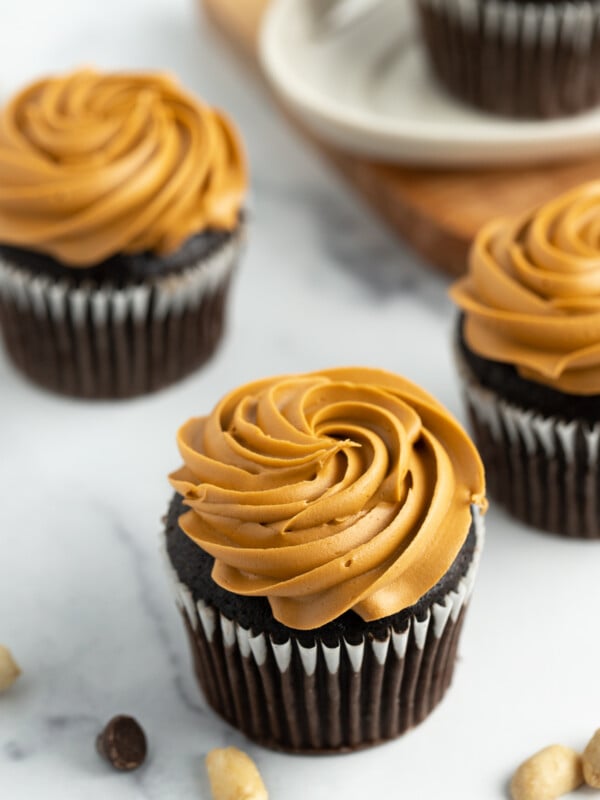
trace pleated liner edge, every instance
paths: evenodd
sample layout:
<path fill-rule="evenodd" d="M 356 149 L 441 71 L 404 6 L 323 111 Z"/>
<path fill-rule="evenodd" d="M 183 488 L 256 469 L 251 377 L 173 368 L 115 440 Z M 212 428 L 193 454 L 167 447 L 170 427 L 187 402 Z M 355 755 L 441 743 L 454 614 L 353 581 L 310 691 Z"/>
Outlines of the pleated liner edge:
<path fill-rule="evenodd" d="M 251 739 L 267 747 L 297 753 L 336 753 L 353 751 L 395 738 L 423 720 L 440 702 L 452 680 L 459 637 L 478 566 L 484 535 L 484 521 L 478 509 L 472 508 L 477 540 L 475 551 L 467 572 L 443 599 L 429 608 L 422 619 L 410 618 L 402 632 L 390 628 L 382 638 L 367 637 L 355 644 L 342 639 L 334 648 L 317 641 L 312 647 L 303 646 L 291 630 L 288 641 L 277 643 L 264 633 L 246 630 L 203 601 L 195 603 L 189 590 L 178 578 L 165 552 L 165 558 L 174 583 L 177 604 L 183 617 L 191 648 L 196 676 L 210 706 L 223 718 Z"/>
<path fill-rule="evenodd" d="M 242 229 L 213 255 L 179 273 L 123 288 L 83 283 L 80 287 L 31 273 L 0 260 L 0 325 L 8 354 L 17 368 L 35 383 L 60 394 L 93 399 L 127 398 L 155 391 L 180 379 L 204 363 L 213 353 L 222 336 L 229 283 L 244 239 Z"/>
<path fill-rule="evenodd" d="M 518 117 L 549 118 L 578 113 L 600 103 L 600 4 L 587 2 L 535 3 L 512 2 L 508 0 L 419 0 L 421 23 L 432 67 L 440 81 L 454 94 L 476 106 L 495 113 Z"/>
<path fill-rule="evenodd" d="M 522 408 L 506 401 L 493 391 L 481 385 L 461 356 L 456 355 L 463 384 L 463 391 L 474 439 L 485 466 L 487 487 L 491 497 L 506 508 L 514 517 L 538 529 L 572 538 L 585 539 L 600 539 L 600 423 L 593 425 L 581 419 L 565 420 Z"/>

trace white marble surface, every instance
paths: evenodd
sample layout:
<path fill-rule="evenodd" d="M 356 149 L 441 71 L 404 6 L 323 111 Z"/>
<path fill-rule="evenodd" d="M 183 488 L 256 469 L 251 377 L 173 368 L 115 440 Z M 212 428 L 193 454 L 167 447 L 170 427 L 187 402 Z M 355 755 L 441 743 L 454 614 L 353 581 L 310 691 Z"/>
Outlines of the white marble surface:
<path fill-rule="evenodd" d="M 248 144 L 254 176 L 254 217 L 249 250 L 234 290 L 229 331 L 219 354 L 203 372 L 158 396 L 120 404 L 83 404 L 47 395 L 25 383 L 0 354 L 0 641 L 11 646 L 25 673 L 11 692 L 0 697 L 0 797 L 12 800 L 209 799 L 202 758 L 210 748 L 232 743 L 248 748 L 259 764 L 274 800 L 315 800 L 406 797 L 412 800 L 491 800 L 504 797 L 511 769 L 531 751 L 557 740 L 579 748 L 600 722 L 598 545 L 563 541 L 525 530 L 495 510 L 489 515 L 487 548 L 460 650 L 461 658 L 450 695 L 426 723 L 397 742 L 352 757 L 292 758 L 253 747 L 205 708 L 192 678 L 183 633 L 157 551 L 160 520 L 170 495 L 165 473 L 179 463 L 173 436 L 180 421 L 207 410 L 232 385 L 266 374 L 353 363 L 376 365 L 401 372 L 427 387 L 457 413 L 462 413 L 448 342 L 452 318 L 443 280 L 428 272 L 377 224 L 278 117 L 265 93 L 212 37 L 189 0 L 52 0 L 21 0 L 1 5 L 0 91 L 4 93 L 42 72 L 90 62 L 107 67 L 159 67 L 177 71 L 191 88 L 227 108 L 241 124 Z M 114 774 L 97 756 L 92 742 L 104 721 L 118 711 L 137 714 L 150 736 L 150 758 L 145 768 L 131 775 Z"/>

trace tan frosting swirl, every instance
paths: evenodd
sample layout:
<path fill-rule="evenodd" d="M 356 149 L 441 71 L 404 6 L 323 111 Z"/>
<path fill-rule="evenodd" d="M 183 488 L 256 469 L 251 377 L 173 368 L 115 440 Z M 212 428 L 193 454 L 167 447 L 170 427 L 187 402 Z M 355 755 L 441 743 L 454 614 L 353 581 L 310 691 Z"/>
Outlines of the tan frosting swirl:
<path fill-rule="evenodd" d="M 175 250 L 190 236 L 206 228 L 232 229 L 237 223 L 246 187 L 246 170 L 241 145 L 233 126 L 224 116 L 184 92 L 174 80 L 165 75 L 137 73 L 102 74 L 88 69 L 62 76 L 45 79 L 26 87 L 0 112 L 0 243 L 41 251 L 73 267 L 91 266 L 117 253 L 152 251 L 161 254 Z"/>
<path fill-rule="evenodd" d="M 484 505 L 484 477 L 479 456 L 466 434 L 436 400 L 405 379 L 382 371 L 363 368 L 342 368 L 304 375 L 270 378 L 238 388 L 220 401 L 210 416 L 191 419 L 178 431 L 178 443 L 185 465 L 169 478 L 191 510 L 180 517 L 180 526 L 190 538 L 216 559 L 212 577 L 221 587 L 240 595 L 268 597 L 275 618 L 293 629 L 315 629 L 353 608 L 366 622 L 382 618 L 415 604 L 448 570 L 465 541 L 471 524 L 471 504 Z"/>
<path fill-rule="evenodd" d="M 465 335 L 467 343 L 474 352 L 486 358 L 514 365 L 523 377 L 564 392 L 579 395 L 600 394 L 600 182 L 592 182 L 579 187 L 518 220 L 505 220 L 494 222 L 484 228 L 476 238 L 471 252 L 468 275 L 452 287 L 451 296 L 466 314 Z"/>

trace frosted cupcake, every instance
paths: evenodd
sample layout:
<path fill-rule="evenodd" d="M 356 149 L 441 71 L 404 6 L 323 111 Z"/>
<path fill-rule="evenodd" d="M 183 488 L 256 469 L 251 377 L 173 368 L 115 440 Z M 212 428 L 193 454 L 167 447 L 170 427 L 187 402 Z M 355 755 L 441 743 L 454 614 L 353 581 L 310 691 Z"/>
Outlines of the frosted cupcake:
<path fill-rule="evenodd" d="M 179 430 L 178 443 L 185 465 L 170 477 L 176 492 L 167 517 L 166 545 L 180 607 L 189 636 L 197 677 L 209 703 L 219 714 L 251 738 L 267 746 L 298 752 L 331 752 L 353 750 L 396 737 L 425 718 L 441 700 L 452 678 L 460 631 L 471 592 L 483 537 L 484 480 L 480 459 L 466 434 L 436 400 L 403 378 L 373 369 L 348 368 L 258 381 L 229 393 L 208 416 L 191 419 Z"/>
<path fill-rule="evenodd" d="M 449 91 L 462 100 L 486 111 L 513 117 L 545 118 L 565 116 L 581 112 L 600 104 L 600 2 L 585 0 L 417 0 L 429 59 L 436 77 Z"/>
<path fill-rule="evenodd" d="M 222 334 L 227 293 L 243 237 L 243 205 L 247 182 L 245 162 L 237 132 L 227 118 L 187 93 L 170 77 L 158 74 L 127 73 L 106 74 L 85 70 L 36 82 L 23 90 L 0 111 L 0 324 L 9 356 L 17 367 L 36 383 L 63 394 L 95 398 L 127 397 L 156 390 L 190 373 L 212 354 Z"/>
<path fill-rule="evenodd" d="M 450 294 L 463 313 L 459 333 L 459 360 L 476 441 L 485 464 L 490 493 L 519 518 L 537 527 L 571 537 L 600 538 L 599 468 L 600 416 L 600 182 L 583 185 L 519 219 L 496 221 L 485 227 L 476 238 L 470 257 L 468 275 L 453 286 Z"/>

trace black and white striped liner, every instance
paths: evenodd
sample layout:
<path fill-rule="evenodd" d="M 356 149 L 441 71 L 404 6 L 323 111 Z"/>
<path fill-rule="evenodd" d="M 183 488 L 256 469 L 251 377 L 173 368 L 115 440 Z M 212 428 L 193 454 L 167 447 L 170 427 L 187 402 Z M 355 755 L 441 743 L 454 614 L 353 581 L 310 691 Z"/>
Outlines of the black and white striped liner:
<path fill-rule="evenodd" d="M 507 402 L 492 391 L 479 385 L 464 362 L 459 360 L 464 382 L 464 394 L 475 440 L 486 469 L 486 481 L 490 495 L 504 506 L 517 518 L 537 528 L 569 537 L 595 539 L 600 538 L 600 424 L 591 425 L 583 420 L 566 420 L 542 415 Z"/>
<path fill-rule="evenodd" d="M 510 0 L 418 0 L 422 27 L 432 65 L 439 79 L 455 94 L 470 103 L 496 113 L 524 117 L 553 117 L 577 113 L 598 104 L 600 100 L 600 3 L 595 0 L 567 0 L 563 2 L 527 3 Z"/>
<path fill-rule="evenodd" d="M 213 352 L 222 334 L 228 286 L 243 242 L 242 230 L 209 258 L 180 272 L 122 288 L 86 283 L 77 286 L 65 280 L 56 281 L 0 259 L 0 326 L 8 353 L 15 365 L 34 382 L 59 393 L 86 398 L 125 398 L 154 391 L 183 377 L 207 360 Z"/>
<path fill-rule="evenodd" d="M 188 588 L 180 582 L 167 558 L 175 586 L 176 599 L 188 632 L 197 677 L 209 704 L 224 718 L 252 739 L 268 747 L 295 752 L 343 752 L 370 746 L 398 736 L 424 719 L 440 701 L 451 682 L 461 627 L 472 591 L 484 537 L 483 516 L 474 506 L 473 516 L 477 540 L 474 556 L 467 572 L 441 602 L 434 604 L 421 619 L 413 616 L 402 630 L 389 629 L 382 638 L 365 637 L 356 643 L 341 639 L 334 647 L 317 640 L 311 647 L 303 645 L 292 629 L 284 642 L 275 641 L 266 633 L 247 630 L 202 600 L 195 602 Z"/>

